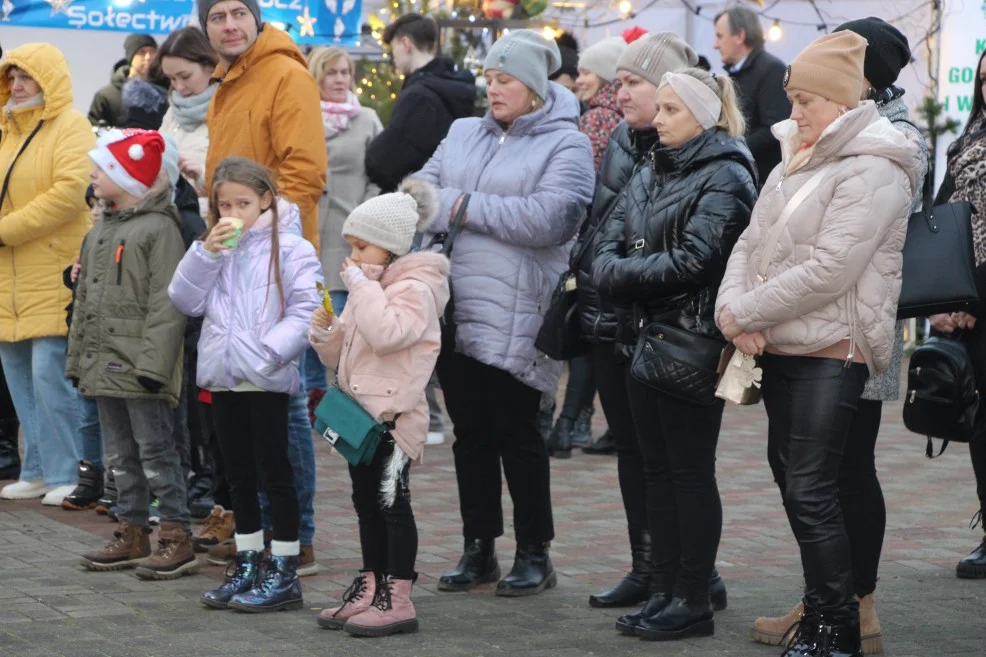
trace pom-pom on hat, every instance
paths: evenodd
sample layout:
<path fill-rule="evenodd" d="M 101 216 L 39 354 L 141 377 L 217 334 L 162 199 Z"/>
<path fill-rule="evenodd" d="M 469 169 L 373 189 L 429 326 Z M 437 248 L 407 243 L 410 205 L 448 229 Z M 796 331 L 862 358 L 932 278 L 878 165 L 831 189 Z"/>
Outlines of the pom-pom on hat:
<path fill-rule="evenodd" d="M 106 132 L 98 139 L 96 148 L 89 152 L 90 158 L 118 185 L 126 192 L 136 197 L 144 197 L 157 178 L 161 170 L 165 142 L 162 136 L 156 131 L 133 129 L 115 129 Z"/>
<path fill-rule="evenodd" d="M 400 185 L 397 192 L 381 195 L 364 202 L 350 214 L 344 224 L 342 232 L 343 237 L 353 237 L 386 250 L 398 257 L 405 255 L 410 251 L 415 234 L 426 229 L 434 220 L 438 209 L 438 193 L 434 186 L 420 179 L 407 178 Z"/>

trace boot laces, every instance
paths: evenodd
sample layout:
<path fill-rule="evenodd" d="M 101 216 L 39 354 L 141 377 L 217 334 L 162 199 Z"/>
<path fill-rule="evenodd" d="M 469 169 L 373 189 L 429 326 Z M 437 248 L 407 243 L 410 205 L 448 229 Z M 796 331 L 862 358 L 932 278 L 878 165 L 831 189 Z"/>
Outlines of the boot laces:
<path fill-rule="evenodd" d="M 791 638 L 783 646 L 782 657 L 790 650 L 799 646 L 807 648 L 811 654 L 826 655 L 832 628 L 824 624 L 821 618 L 812 615 L 802 614 L 801 618 L 793 623 L 787 630 L 783 636 Z"/>
<path fill-rule="evenodd" d="M 974 529 L 978 526 L 982 525 L 982 510 L 979 510 L 972 518 L 970 521 L 969 526 L 970 529 Z M 986 529 L 986 527 L 983 528 Z"/>
<path fill-rule="evenodd" d="M 393 583 L 389 578 L 381 582 L 372 605 L 384 613 L 392 609 L 392 587 Z"/>
<path fill-rule="evenodd" d="M 245 577 L 248 573 L 250 566 L 249 560 L 244 559 L 239 559 L 228 563 L 225 570 L 225 575 L 227 582 Z"/>
<path fill-rule="evenodd" d="M 362 574 L 356 578 L 344 593 L 342 597 L 344 604 L 347 604 L 360 599 L 366 591 L 368 587 L 366 574 Z"/>
<path fill-rule="evenodd" d="M 169 559 L 173 556 L 179 545 L 178 541 L 165 540 L 159 539 L 157 552 L 155 556 L 165 559 Z"/>

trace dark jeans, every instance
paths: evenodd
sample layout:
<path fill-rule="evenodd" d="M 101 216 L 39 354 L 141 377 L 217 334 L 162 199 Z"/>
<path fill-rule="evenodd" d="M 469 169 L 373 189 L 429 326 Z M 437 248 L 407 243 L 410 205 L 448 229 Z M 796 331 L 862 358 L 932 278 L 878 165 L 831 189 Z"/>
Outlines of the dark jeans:
<path fill-rule="evenodd" d="M 118 493 L 117 515 L 131 525 L 145 528 L 149 523 L 149 509 L 152 492 L 159 499 L 161 520 L 176 522 L 189 528 L 189 515 L 186 497 L 186 485 L 173 435 L 174 414 L 167 401 L 152 399 L 125 399 L 97 397 L 98 412 L 105 442 L 105 458 L 112 468 Z"/>
<path fill-rule="evenodd" d="M 979 501 L 981 511 L 986 512 L 986 405 L 981 405 L 976 421 L 976 427 L 973 438 L 969 442 L 970 456 L 976 482 L 977 497 Z M 967 347 L 973 364 L 978 390 L 986 389 L 986 327 L 986 323 L 980 323 L 971 331 L 966 332 L 963 340 Z"/>
<path fill-rule="evenodd" d="M 616 445 L 619 483 L 627 520 L 631 544 L 641 544 L 648 523 L 646 507 L 644 467 L 627 392 L 626 365 L 615 358 L 613 343 L 594 345 L 592 354 L 595 385 L 598 389 L 603 412 Z"/>
<path fill-rule="evenodd" d="M 850 427 L 839 471 L 839 500 L 850 545 L 854 593 L 860 598 L 875 591 L 886 526 L 886 506 L 875 463 L 875 445 L 880 429 L 883 401 L 860 399 Z M 785 468 L 779 457 L 777 441 L 768 441 L 768 461 L 783 496 L 785 476 Z"/>
<path fill-rule="evenodd" d="M 643 460 L 646 485 L 646 505 L 653 548 L 654 584 L 656 591 L 672 594 L 700 605 L 709 604 L 709 580 L 714 567 L 722 529 L 722 508 L 715 473 L 715 456 L 724 405 L 721 400 L 709 407 L 697 406 L 678 401 L 638 382 L 627 373 L 627 388 L 630 406 Z"/>
<path fill-rule="evenodd" d="M 287 424 L 289 396 L 283 393 L 261 392 L 217 392 L 212 395 L 215 426 L 222 452 L 226 479 L 229 485 L 236 521 L 237 534 L 251 534 L 262 530 L 262 525 L 258 490 L 264 490 L 272 508 L 273 540 L 291 542 L 299 539 L 299 507 L 288 450 L 288 428 Z"/>
<path fill-rule="evenodd" d="M 418 534 L 411 506 L 409 483 L 410 462 L 406 464 L 399 477 L 395 501 L 392 507 L 385 507 L 381 499 L 381 483 L 385 467 L 394 451 L 394 442 L 389 438 L 380 444 L 372 462 L 368 465 L 349 466 L 353 490 L 352 499 L 359 519 L 360 539 L 364 569 L 393 576 L 398 579 L 413 579 L 418 543 Z"/>
<path fill-rule="evenodd" d="M 501 463 L 514 506 L 514 523 L 517 543 L 521 545 L 540 544 L 553 540 L 554 532 L 550 493 L 550 474 L 547 448 L 540 435 L 538 421 L 541 393 L 520 382 L 507 372 L 458 353 L 441 353 L 437 369 L 447 410 L 453 424 L 455 439 L 453 449 L 463 523 L 463 533 L 466 538 L 496 538 L 503 534 Z"/>
<path fill-rule="evenodd" d="M 790 525 L 799 544 L 806 583 L 806 601 L 834 621 L 849 622 L 858 615 L 858 605 L 853 596 L 851 549 L 839 497 L 839 483 L 843 457 L 868 373 L 865 364 L 855 363 L 847 367 L 843 360 L 766 354 L 758 360 L 763 372 L 762 394 L 769 421 L 768 442 L 776 445 L 777 477 Z"/>
<path fill-rule="evenodd" d="M 563 404 L 559 416 L 575 421 L 583 410 L 593 404 L 596 391 L 596 385 L 593 372 L 593 359 L 591 354 L 572 359 L 568 363 L 568 379 Z"/>

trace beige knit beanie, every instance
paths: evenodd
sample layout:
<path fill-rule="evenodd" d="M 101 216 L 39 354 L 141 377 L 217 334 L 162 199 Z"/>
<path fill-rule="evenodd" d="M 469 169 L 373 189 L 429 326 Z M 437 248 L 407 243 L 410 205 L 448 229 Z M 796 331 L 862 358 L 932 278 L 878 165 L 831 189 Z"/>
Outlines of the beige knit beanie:
<path fill-rule="evenodd" d="M 821 96 L 840 105 L 853 109 L 859 105 L 863 89 L 865 55 L 867 44 L 866 39 L 851 31 L 842 31 L 821 36 L 805 48 L 789 65 L 784 80 L 784 88 L 788 91 L 804 91 Z"/>
<path fill-rule="evenodd" d="M 627 44 L 622 37 L 608 37 L 591 46 L 581 53 L 578 64 L 578 68 L 590 71 L 606 82 L 610 82 L 616 79 L 616 68 L 620 57 L 627 48 Z"/>
<path fill-rule="evenodd" d="M 401 183 L 397 192 L 380 195 L 361 204 L 346 219 L 342 232 L 343 237 L 353 237 L 386 250 L 399 257 L 409 253 L 416 232 L 426 229 L 436 217 L 438 206 L 438 193 L 434 186 L 420 179 L 408 178 Z"/>
<path fill-rule="evenodd" d="M 617 64 L 616 69 L 630 72 L 640 76 L 655 86 L 659 86 L 665 73 L 696 66 L 698 62 L 698 56 L 692 48 L 675 34 L 670 32 L 663 32 L 643 36 L 627 46 Z"/>

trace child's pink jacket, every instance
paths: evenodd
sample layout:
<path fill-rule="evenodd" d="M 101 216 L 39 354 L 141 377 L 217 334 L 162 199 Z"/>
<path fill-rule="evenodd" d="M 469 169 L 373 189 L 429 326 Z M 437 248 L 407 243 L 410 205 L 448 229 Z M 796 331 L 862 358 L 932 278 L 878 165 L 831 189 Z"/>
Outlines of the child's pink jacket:
<path fill-rule="evenodd" d="M 397 444 L 410 459 L 420 461 L 428 429 L 429 416 L 425 390 L 431 377 L 440 351 L 441 335 L 439 319 L 450 297 L 448 280 L 449 262 L 445 256 L 428 252 L 415 252 L 397 259 L 380 274 L 378 268 L 364 267 L 367 278 L 351 285 L 344 311 L 329 331 L 311 330 L 312 345 L 325 365 L 337 371 L 340 389 L 351 396 L 378 421 L 389 421 L 399 414 L 393 435 Z"/>

